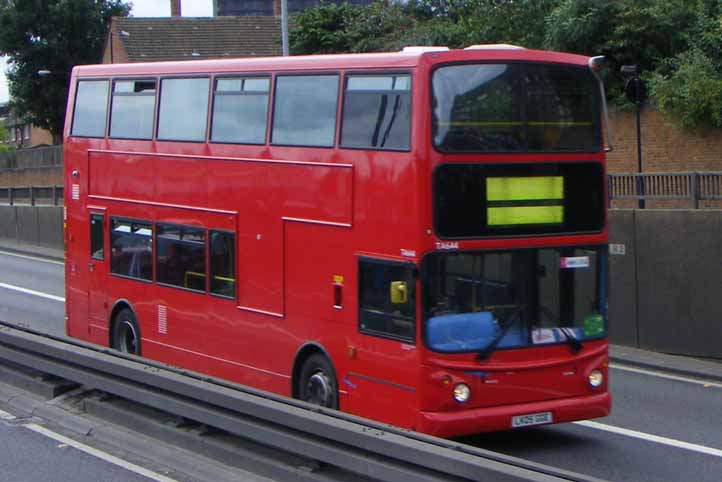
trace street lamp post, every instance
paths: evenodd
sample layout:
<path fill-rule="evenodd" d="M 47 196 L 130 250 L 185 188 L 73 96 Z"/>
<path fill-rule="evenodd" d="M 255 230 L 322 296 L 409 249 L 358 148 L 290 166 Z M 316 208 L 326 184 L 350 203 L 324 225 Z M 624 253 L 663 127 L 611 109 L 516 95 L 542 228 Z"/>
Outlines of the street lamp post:
<path fill-rule="evenodd" d="M 628 100 L 636 105 L 636 110 L 637 155 L 637 192 L 639 196 L 638 202 L 638 206 L 641 210 L 645 208 L 645 198 L 644 200 L 645 190 L 644 181 L 642 175 L 643 170 L 642 159 L 641 128 L 641 108 L 646 96 L 646 89 L 644 83 L 639 76 L 639 70 L 637 65 L 625 65 L 620 68 L 623 74 L 631 75 L 631 77 L 627 82 L 625 88 L 625 93 Z"/>

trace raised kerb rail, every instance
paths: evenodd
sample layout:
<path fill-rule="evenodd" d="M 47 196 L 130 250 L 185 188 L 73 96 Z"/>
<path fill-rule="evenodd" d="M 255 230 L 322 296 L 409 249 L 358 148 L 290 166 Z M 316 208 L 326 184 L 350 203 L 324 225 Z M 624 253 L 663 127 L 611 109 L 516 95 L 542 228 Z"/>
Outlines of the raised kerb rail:
<path fill-rule="evenodd" d="M 0 359 L 58 377 L 210 426 L 252 441 L 339 468 L 352 475 L 366 480 L 402 482 L 477 481 L 599 481 L 593 478 L 485 450 L 376 423 L 350 415 L 202 376 L 80 342 L 50 337 L 0 321 Z M 320 469 L 316 479 L 311 473 L 305 480 L 327 480 Z"/>

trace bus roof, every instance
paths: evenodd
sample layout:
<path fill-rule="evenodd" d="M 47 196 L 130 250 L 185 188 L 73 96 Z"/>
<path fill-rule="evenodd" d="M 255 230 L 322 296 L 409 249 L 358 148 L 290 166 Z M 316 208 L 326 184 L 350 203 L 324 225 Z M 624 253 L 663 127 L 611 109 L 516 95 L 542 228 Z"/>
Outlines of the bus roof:
<path fill-rule="evenodd" d="M 583 66 L 588 65 L 589 57 L 579 55 L 548 51 L 503 48 L 499 46 L 489 46 L 490 48 L 461 49 L 444 51 L 431 49 L 409 49 L 399 52 L 319 55 L 280 57 L 238 58 L 119 64 L 105 64 L 77 66 L 72 70 L 75 77 L 96 77 L 122 75 L 194 74 L 203 73 L 289 71 L 356 69 L 407 69 L 417 67 L 421 62 L 440 63 L 447 63 L 477 61 L 522 61 L 560 63 Z"/>

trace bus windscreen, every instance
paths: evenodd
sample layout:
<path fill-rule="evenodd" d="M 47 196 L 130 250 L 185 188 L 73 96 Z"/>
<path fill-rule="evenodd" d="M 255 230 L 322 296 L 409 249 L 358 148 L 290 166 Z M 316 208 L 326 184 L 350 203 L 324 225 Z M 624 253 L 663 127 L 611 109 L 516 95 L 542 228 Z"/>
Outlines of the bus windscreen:
<path fill-rule="evenodd" d="M 599 87 L 592 73 L 587 68 L 549 64 L 519 63 L 473 63 L 442 66 L 433 72 L 432 79 L 433 100 L 432 109 L 432 133 L 434 147 L 445 153 L 479 152 L 597 152 L 601 147 L 601 133 L 599 109 Z"/>

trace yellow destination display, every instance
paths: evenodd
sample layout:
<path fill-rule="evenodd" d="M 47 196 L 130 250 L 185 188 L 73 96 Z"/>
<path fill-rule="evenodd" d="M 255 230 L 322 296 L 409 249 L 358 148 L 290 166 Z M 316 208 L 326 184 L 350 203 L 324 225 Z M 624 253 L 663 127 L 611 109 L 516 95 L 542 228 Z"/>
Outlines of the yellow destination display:
<path fill-rule="evenodd" d="M 489 226 L 511 225 L 534 224 L 561 224 L 563 221 L 563 206 L 534 206 L 530 207 L 519 207 L 487 208 L 487 222 Z"/>
<path fill-rule="evenodd" d="M 558 200 L 560 201 L 564 199 L 563 185 L 563 176 L 544 176 L 542 177 L 490 177 L 486 179 L 487 201 L 516 201 L 539 200 Z"/>
<path fill-rule="evenodd" d="M 487 215 L 487 226 L 503 226 L 549 224 L 562 224 L 564 220 L 564 180 L 562 176 L 538 176 L 534 177 L 491 177 L 486 179 Z"/>

